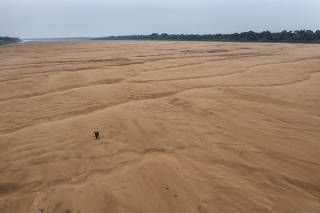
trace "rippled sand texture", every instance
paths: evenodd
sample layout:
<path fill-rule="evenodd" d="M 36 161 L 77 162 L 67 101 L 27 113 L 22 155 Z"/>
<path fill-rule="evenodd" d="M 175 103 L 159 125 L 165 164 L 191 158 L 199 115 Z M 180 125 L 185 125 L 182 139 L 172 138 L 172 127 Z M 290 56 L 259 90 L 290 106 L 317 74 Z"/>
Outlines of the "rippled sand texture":
<path fill-rule="evenodd" d="M 320 45 L 186 42 L 133 42 L 88 41 L 84 42 L 58 42 L 26 43 L 0 47 L 0 213 L 40 212 L 43 208 L 45 213 L 64 213 L 69 209 L 74 213 L 131 212 L 135 213 L 244 212 L 276 212 L 320 213 Z M 100 130 L 101 138 L 97 141 L 93 135 L 93 130 Z"/>

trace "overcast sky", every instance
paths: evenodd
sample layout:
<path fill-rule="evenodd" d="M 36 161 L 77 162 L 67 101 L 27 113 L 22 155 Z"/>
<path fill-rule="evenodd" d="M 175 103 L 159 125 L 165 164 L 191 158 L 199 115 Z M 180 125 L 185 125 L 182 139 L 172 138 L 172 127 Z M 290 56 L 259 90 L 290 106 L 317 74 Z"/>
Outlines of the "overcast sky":
<path fill-rule="evenodd" d="M 44 37 L 100 36 L 132 34 L 149 34 L 154 32 L 163 33 L 195 33 L 199 34 L 216 33 L 232 33 L 252 30 L 256 31 L 269 30 L 274 32 L 284 30 L 309 29 L 313 30 L 320 29 L 320 0 L 0 0 L 0 36 L 16 36 L 21 38 Z"/>

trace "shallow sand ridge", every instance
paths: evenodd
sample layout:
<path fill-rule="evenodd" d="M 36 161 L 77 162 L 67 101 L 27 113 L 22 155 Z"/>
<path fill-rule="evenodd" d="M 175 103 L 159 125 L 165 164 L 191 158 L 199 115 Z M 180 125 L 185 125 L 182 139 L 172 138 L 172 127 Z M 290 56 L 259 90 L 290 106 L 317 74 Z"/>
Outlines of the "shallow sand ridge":
<path fill-rule="evenodd" d="M 76 42 L 33 42 L 0 47 L 0 213 L 39 212 L 42 207 L 45 213 L 58 212 L 65 213 L 68 208 L 74 213 L 123 212 L 293 212 L 320 213 L 320 45 L 243 43 L 96 41 Z M 100 140 L 95 140 L 93 130 L 100 130 Z"/>

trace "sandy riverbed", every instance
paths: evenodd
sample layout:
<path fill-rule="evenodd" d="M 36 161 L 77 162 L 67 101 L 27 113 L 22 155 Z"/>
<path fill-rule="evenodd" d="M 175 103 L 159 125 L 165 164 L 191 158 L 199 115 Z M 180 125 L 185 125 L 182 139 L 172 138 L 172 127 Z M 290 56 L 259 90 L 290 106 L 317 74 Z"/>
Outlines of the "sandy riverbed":
<path fill-rule="evenodd" d="M 250 212 L 282 212 L 319 213 L 320 206 L 320 45 L 243 43 L 169 42 L 84 41 L 80 42 L 33 42 L 0 47 L 0 213 L 13 213 L 40 212 L 41 207 L 45 213 L 65 213 L 68 208 L 74 213 L 131 212 L 137 213 Z M 100 130 L 101 138 L 97 141 L 93 135 L 93 130 Z"/>

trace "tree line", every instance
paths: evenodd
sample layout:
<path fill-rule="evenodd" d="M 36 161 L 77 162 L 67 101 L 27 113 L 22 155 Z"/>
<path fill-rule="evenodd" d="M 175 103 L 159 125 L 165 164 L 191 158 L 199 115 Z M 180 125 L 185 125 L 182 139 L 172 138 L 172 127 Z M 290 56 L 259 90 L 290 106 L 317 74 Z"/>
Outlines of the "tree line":
<path fill-rule="evenodd" d="M 285 30 L 281 32 L 277 32 L 273 33 L 269 31 L 264 31 L 259 33 L 251 31 L 239 33 L 227 34 L 206 34 L 202 35 L 196 34 L 171 34 L 163 33 L 161 34 L 157 33 L 153 33 L 149 35 L 133 35 L 113 36 L 101 37 L 97 38 L 93 38 L 93 40 L 153 40 L 192 41 L 225 41 L 248 42 L 275 42 L 310 43 L 320 43 L 320 30 L 313 31 L 311 30 L 307 30 L 287 31 Z"/>
<path fill-rule="evenodd" d="M 7 37 L 9 36 L 1 37 L 0 35 L 0 45 L 5 44 L 14 43 L 21 42 L 21 39 L 13 37 Z"/>

